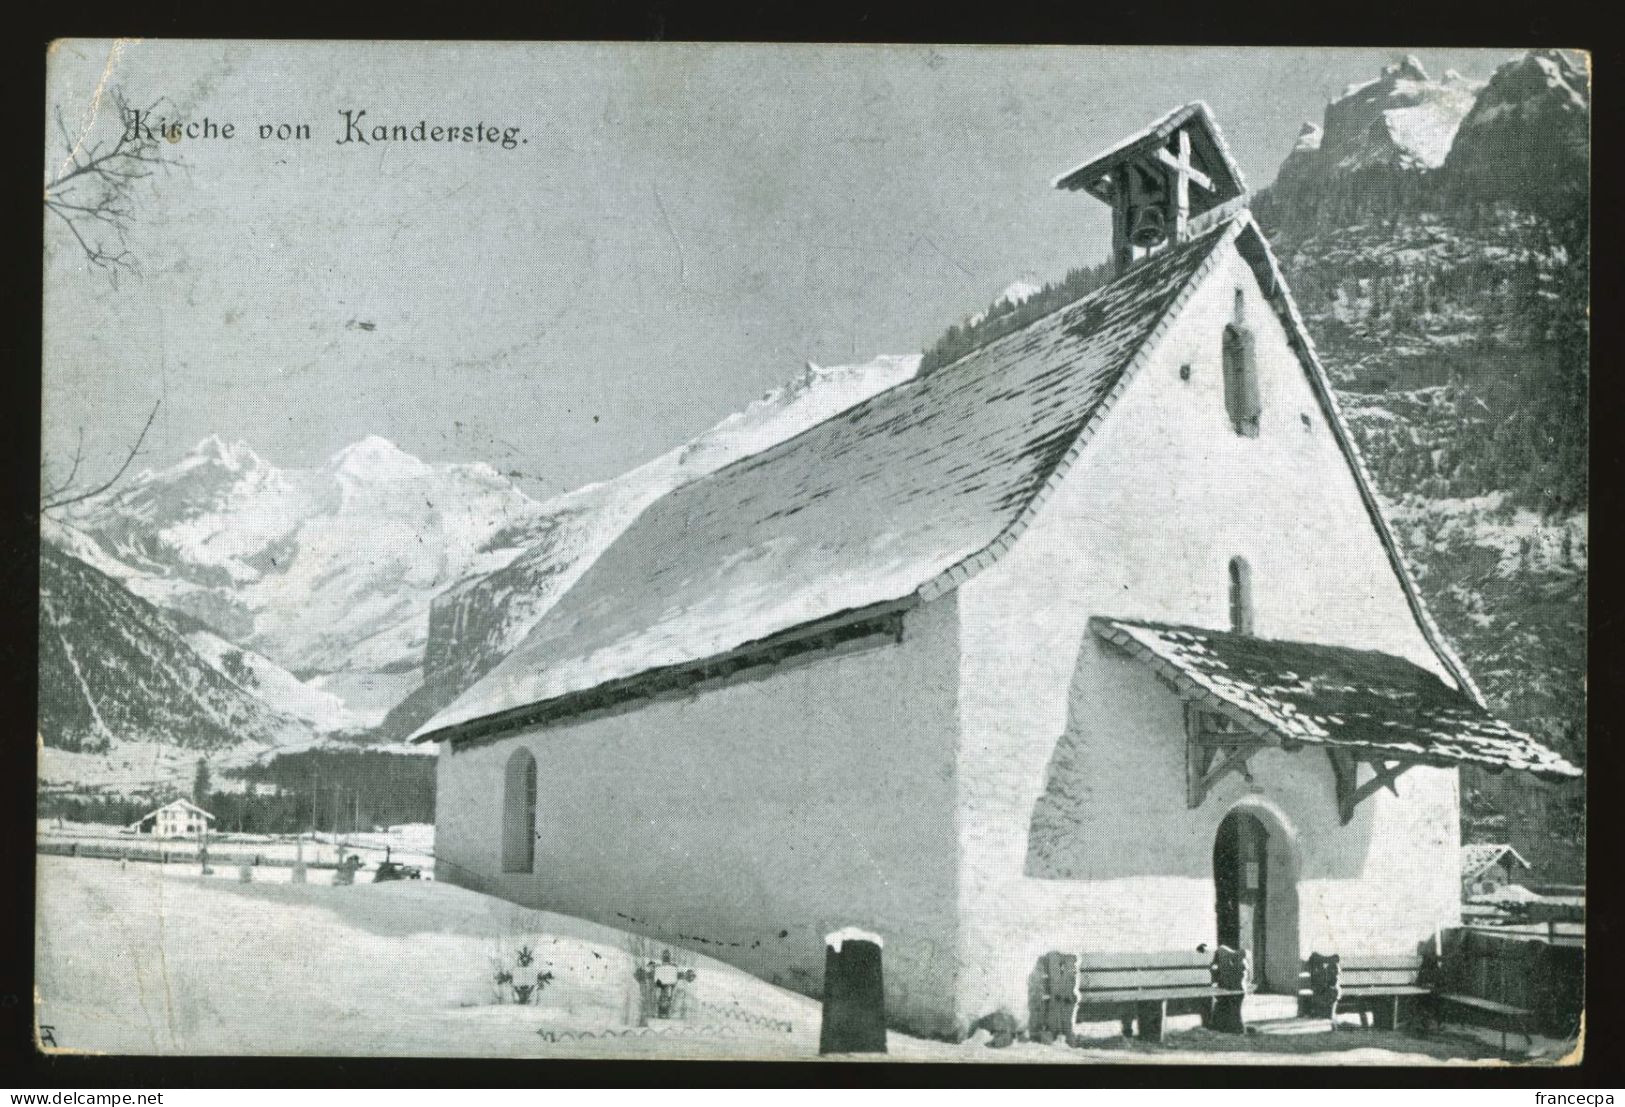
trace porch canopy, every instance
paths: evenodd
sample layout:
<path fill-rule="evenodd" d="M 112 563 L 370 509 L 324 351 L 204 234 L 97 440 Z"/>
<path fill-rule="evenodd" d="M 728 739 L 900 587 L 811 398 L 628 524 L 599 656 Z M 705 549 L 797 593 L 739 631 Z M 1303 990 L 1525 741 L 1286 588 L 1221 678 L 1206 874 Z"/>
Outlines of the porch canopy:
<path fill-rule="evenodd" d="M 1489 712 L 1464 693 L 1409 660 L 1380 652 L 1314 643 L 1273 640 L 1204 628 L 1121 618 L 1094 617 L 1089 627 L 1100 638 L 1145 664 L 1186 702 L 1189 805 L 1198 806 L 1216 780 L 1233 771 L 1247 776 L 1247 759 L 1261 748 L 1325 749 L 1334 770 L 1340 817 L 1348 823 L 1357 804 L 1382 786 L 1396 792 L 1395 779 L 1409 767 L 1476 765 L 1493 772 L 1514 768 L 1554 780 L 1578 777 L 1582 771 L 1558 754 Z M 1372 768 L 1367 780 L 1358 779 L 1362 763 Z"/>

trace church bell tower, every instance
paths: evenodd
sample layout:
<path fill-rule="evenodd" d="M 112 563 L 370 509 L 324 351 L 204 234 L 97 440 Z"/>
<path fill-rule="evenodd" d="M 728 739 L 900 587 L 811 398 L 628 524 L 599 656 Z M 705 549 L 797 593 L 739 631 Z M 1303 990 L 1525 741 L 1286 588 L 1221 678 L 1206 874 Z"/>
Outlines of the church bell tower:
<path fill-rule="evenodd" d="M 1139 260 L 1190 237 L 1208 212 L 1246 197 L 1244 182 L 1205 103 L 1197 102 L 1186 105 L 1078 167 L 1058 176 L 1053 183 L 1059 189 L 1086 192 L 1112 207 L 1112 255 L 1116 272 L 1122 274 Z"/>

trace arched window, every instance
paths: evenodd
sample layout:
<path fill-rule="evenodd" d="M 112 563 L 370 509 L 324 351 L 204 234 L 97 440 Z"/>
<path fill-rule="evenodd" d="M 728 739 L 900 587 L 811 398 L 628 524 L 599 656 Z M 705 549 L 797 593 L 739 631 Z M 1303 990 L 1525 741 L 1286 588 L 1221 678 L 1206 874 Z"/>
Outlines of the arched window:
<path fill-rule="evenodd" d="M 1257 437 L 1260 431 L 1261 403 L 1257 373 L 1254 334 L 1238 322 L 1225 326 L 1223 338 L 1223 371 L 1226 409 L 1236 433 L 1248 437 Z"/>
<path fill-rule="evenodd" d="M 509 758 L 505 773 L 505 785 L 502 815 L 502 868 L 506 873 L 529 873 L 534 871 L 536 806 L 537 802 L 537 762 L 528 750 L 518 749 Z"/>
<path fill-rule="evenodd" d="M 1229 563 L 1229 607 L 1231 632 L 1241 634 L 1253 634 L 1253 608 L 1250 567 L 1244 558 L 1234 556 Z"/>

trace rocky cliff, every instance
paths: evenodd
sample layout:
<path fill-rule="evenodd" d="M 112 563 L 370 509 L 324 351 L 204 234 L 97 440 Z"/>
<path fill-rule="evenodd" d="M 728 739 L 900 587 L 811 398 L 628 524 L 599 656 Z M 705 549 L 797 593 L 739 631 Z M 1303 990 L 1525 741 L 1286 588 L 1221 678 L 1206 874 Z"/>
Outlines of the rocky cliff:
<path fill-rule="evenodd" d="M 1580 764 L 1585 758 L 1585 588 L 1587 563 L 1589 95 L 1583 71 L 1561 52 L 1537 52 L 1509 61 L 1481 86 L 1450 75 L 1436 82 L 1411 58 L 1329 105 L 1321 125 L 1308 124 L 1274 185 L 1255 198 L 1254 209 L 1269 233 L 1434 613 L 1496 708 Z M 1465 773 L 1466 831 L 1471 840 L 1512 841 L 1552 879 L 1578 879 L 1583 869 L 1583 791 Z"/>

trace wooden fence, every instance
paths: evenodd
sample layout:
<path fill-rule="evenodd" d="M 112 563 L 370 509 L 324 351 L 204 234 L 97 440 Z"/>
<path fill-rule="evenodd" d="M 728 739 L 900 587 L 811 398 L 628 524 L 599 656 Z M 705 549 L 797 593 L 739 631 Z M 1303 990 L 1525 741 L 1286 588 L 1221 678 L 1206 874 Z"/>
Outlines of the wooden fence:
<path fill-rule="evenodd" d="M 1537 923 L 1488 924 L 1484 923 L 1469 924 L 1463 928 L 1490 935 L 1518 939 L 1537 938 L 1554 945 L 1583 947 L 1585 943 L 1585 929 L 1583 923 L 1551 919 Z"/>
<path fill-rule="evenodd" d="M 1464 927 L 1443 931 L 1443 991 L 1462 993 L 1533 1011 L 1540 1034 L 1561 1039 L 1576 1037 L 1584 1000 L 1584 942 L 1552 942 L 1528 933 L 1503 933 L 1490 928 Z"/>
<path fill-rule="evenodd" d="M 37 853 L 52 855 L 154 863 L 199 863 L 201 858 L 195 845 L 160 846 L 115 844 L 98 842 L 41 841 L 37 842 Z M 211 865 L 243 865 L 292 868 L 297 863 L 295 859 L 256 853 L 210 849 L 207 854 Z M 304 863 L 307 869 L 336 869 L 336 862 L 309 860 Z"/>

